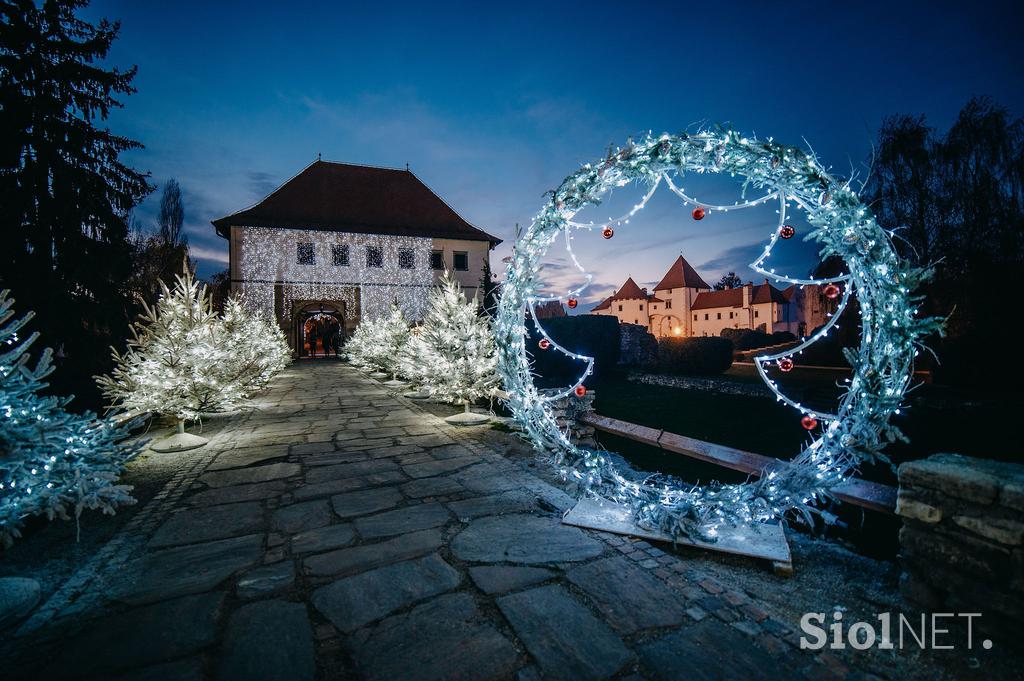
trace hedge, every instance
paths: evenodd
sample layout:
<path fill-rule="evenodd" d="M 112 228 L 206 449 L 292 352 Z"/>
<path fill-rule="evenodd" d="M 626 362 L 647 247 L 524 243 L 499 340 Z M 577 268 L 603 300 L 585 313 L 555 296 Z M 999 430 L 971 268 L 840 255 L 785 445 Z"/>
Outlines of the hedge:
<path fill-rule="evenodd" d="M 618 318 L 606 315 L 577 315 L 542 319 L 541 324 L 549 336 L 561 346 L 576 353 L 594 357 L 594 378 L 599 377 L 614 368 L 620 357 L 620 334 Z M 534 361 L 534 370 L 538 377 L 538 384 L 578 379 L 585 366 L 582 362 L 572 359 L 554 349 L 541 350 L 538 345 L 541 337 L 532 321 L 528 324 L 527 349 Z"/>
<path fill-rule="evenodd" d="M 709 375 L 723 373 L 731 367 L 734 352 L 733 345 L 728 339 L 717 337 L 672 338 L 667 337 L 659 340 L 658 361 L 658 368 L 660 372 L 688 375 Z"/>
<path fill-rule="evenodd" d="M 769 334 L 763 330 L 764 324 L 760 328 L 754 329 L 745 328 L 741 329 L 723 329 L 720 333 L 721 337 L 728 339 L 736 351 L 741 351 L 775 345 L 796 340 L 796 336 L 790 332 L 780 331 Z"/>

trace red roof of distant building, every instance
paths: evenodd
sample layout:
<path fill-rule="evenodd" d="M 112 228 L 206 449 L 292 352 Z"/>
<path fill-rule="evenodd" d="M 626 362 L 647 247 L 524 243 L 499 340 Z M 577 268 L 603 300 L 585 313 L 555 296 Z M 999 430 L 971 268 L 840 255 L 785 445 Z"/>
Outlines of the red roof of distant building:
<path fill-rule="evenodd" d="M 608 309 L 610 309 L 611 305 L 612 297 L 608 297 L 592 308 L 591 311 L 598 311 Z"/>
<path fill-rule="evenodd" d="M 754 304 L 773 302 L 784 304 L 790 301 L 783 292 L 776 288 L 766 281 L 765 283 L 753 287 L 753 291 L 751 297 L 751 302 Z"/>
<path fill-rule="evenodd" d="M 697 295 L 691 307 L 692 310 L 728 307 L 743 307 L 743 292 L 744 286 L 730 289 L 702 292 Z M 750 300 L 751 304 L 762 304 L 771 302 L 786 304 L 790 299 L 782 292 L 767 282 L 759 285 L 745 285 L 751 287 Z"/>
<path fill-rule="evenodd" d="M 741 287 L 716 291 L 699 292 L 690 308 L 694 310 L 725 307 L 742 307 L 743 303 L 743 291 Z"/>
<path fill-rule="evenodd" d="M 645 289 L 641 289 L 630 276 L 619 290 L 610 298 L 613 300 L 641 299 L 647 299 L 648 295 Z"/>
<path fill-rule="evenodd" d="M 659 283 L 654 289 L 656 291 L 669 289 L 682 288 L 710 289 L 711 287 L 705 282 L 691 265 L 680 255 L 672 265 Z"/>
<path fill-rule="evenodd" d="M 468 223 L 410 171 L 323 161 L 317 160 L 254 206 L 213 221 L 218 234 L 227 238 L 230 226 L 256 226 L 434 238 L 447 238 L 489 242 L 496 246 L 501 240 Z"/>

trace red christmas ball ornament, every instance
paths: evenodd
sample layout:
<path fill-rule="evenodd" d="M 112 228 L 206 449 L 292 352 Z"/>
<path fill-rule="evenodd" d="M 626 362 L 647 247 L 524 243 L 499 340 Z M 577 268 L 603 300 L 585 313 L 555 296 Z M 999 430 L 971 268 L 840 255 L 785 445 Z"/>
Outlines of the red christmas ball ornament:
<path fill-rule="evenodd" d="M 538 345 L 542 350 L 546 350 L 550 348 L 551 344 L 549 340 L 545 339 L 541 339 L 538 343 Z"/>
<path fill-rule="evenodd" d="M 803 428 L 809 431 L 815 429 L 818 425 L 817 419 L 810 415 L 806 415 L 801 419 L 801 424 Z"/>
<path fill-rule="evenodd" d="M 705 217 L 706 213 L 705 209 L 701 207 L 698 207 L 692 210 L 692 216 L 694 220 L 701 220 Z"/>
<path fill-rule="evenodd" d="M 567 304 L 570 309 L 574 309 L 576 308 L 578 304 L 578 300 L 574 298 L 569 298 L 567 302 Z"/>
<path fill-rule="evenodd" d="M 789 239 L 793 237 L 796 232 L 795 228 L 788 224 L 780 227 L 779 230 L 779 236 L 783 239 Z"/>
<path fill-rule="evenodd" d="M 840 293 L 840 289 L 836 284 L 828 283 L 823 289 L 823 293 L 826 297 L 830 299 L 834 299 L 838 297 Z"/>
<path fill-rule="evenodd" d="M 782 372 L 787 372 L 791 371 L 794 367 L 794 363 L 792 359 L 787 357 L 788 358 L 783 358 L 778 361 L 778 365 Z"/>
<path fill-rule="evenodd" d="M 603 238 L 607 239 L 611 239 L 614 235 L 614 230 L 610 227 L 605 227 L 602 232 Z"/>
<path fill-rule="evenodd" d="M 586 387 L 581 384 L 575 388 L 574 393 L 579 397 L 583 397 L 586 395 L 587 391 Z"/>

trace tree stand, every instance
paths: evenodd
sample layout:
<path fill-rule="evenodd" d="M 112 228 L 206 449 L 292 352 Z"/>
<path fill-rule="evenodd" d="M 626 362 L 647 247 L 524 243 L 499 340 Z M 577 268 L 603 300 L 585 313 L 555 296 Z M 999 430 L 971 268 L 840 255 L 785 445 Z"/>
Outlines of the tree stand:
<path fill-rule="evenodd" d="M 392 374 L 392 379 L 383 383 L 384 386 L 393 389 L 399 389 L 408 387 L 409 383 L 405 381 L 398 379 L 396 375 Z"/>
<path fill-rule="evenodd" d="M 447 423 L 460 426 L 480 425 L 490 421 L 490 417 L 486 415 L 475 413 L 470 411 L 470 403 L 468 400 L 464 402 L 464 412 L 450 416 L 444 419 Z"/>
<path fill-rule="evenodd" d="M 377 371 L 369 374 L 370 377 L 376 379 L 387 378 L 388 374 L 381 372 Z"/>
<path fill-rule="evenodd" d="M 155 443 L 150 445 L 150 449 L 155 452 L 164 453 L 185 451 L 201 447 L 208 443 L 207 438 L 184 432 L 184 420 L 179 420 L 176 433 Z"/>
<path fill-rule="evenodd" d="M 411 390 L 401 395 L 407 399 L 420 400 L 424 400 L 429 399 L 430 395 L 426 392 L 419 390 Z"/>

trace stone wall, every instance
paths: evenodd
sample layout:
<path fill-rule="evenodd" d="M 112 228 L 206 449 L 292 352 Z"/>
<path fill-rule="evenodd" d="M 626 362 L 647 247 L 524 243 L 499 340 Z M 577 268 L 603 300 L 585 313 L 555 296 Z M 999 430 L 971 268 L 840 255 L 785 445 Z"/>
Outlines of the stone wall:
<path fill-rule="evenodd" d="M 926 459 L 903 464 L 899 469 L 900 487 L 896 511 L 905 521 L 900 533 L 900 551 L 902 564 L 901 591 L 910 604 L 926 612 L 983 613 L 977 622 L 979 629 L 999 638 L 1022 630 L 1024 622 L 1024 465 L 976 459 L 954 454 L 937 454 Z"/>
<path fill-rule="evenodd" d="M 552 413 L 559 428 L 564 431 L 568 430 L 569 439 L 578 446 L 588 448 L 596 448 L 595 429 L 591 426 L 582 424 L 578 421 L 583 415 L 594 411 L 593 403 L 596 395 L 594 390 L 588 390 L 585 396 L 579 397 L 574 394 L 560 398 L 549 403 Z M 556 390 L 541 390 L 541 394 L 553 394 L 559 392 Z"/>
<path fill-rule="evenodd" d="M 730 379 L 725 379 L 710 377 L 697 377 L 649 373 L 638 371 L 629 372 L 628 380 L 647 384 L 678 388 L 702 390 L 723 394 L 731 394 L 758 397 L 774 397 L 773 393 L 761 382 L 743 382 Z"/>
<path fill-rule="evenodd" d="M 650 334 L 643 325 L 620 323 L 620 353 L 619 364 L 631 366 L 651 366 L 657 358 L 658 343 L 654 335 Z"/>

